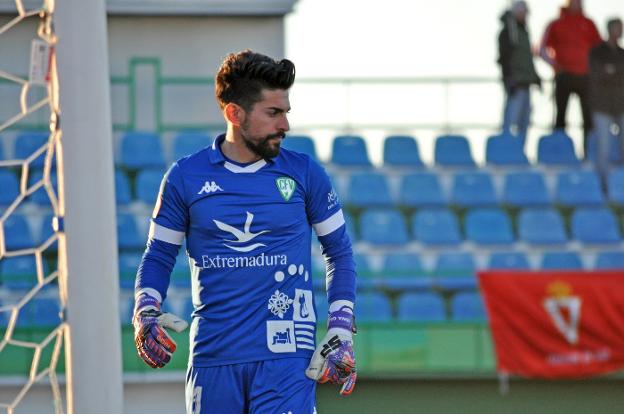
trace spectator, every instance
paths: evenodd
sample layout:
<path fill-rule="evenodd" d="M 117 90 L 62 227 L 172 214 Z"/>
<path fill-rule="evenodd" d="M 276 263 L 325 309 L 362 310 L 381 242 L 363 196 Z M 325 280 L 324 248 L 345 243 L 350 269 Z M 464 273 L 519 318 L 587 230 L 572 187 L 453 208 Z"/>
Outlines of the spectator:
<path fill-rule="evenodd" d="M 530 121 L 531 112 L 530 89 L 531 84 L 541 85 L 541 81 L 534 67 L 530 39 L 526 24 L 528 9 L 526 2 L 521 0 L 517 0 L 512 3 L 511 9 L 506 11 L 501 17 L 503 27 L 498 37 L 499 53 L 498 62 L 501 66 L 503 83 L 506 95 L 506 99 L 503 116 L 503 133 L 515 135 L 524 141 Z"/>
<path fill-rule="evenodd" d="M 588 60 L 589 50 L 602 41 L 593 21 L 583 14 L 582 0 L 568 0 L 568 6 L 562 8 L 560 17 L 549 24 L 543 36 L 540 54 L 555 69 L 555 91 L 556 113 L 555 129 L 566 129 L 566 111 L 571 93 L 577 94 L 580 100 L 583 119 L 584 143 L 584 153 L 587 154 L 587 137 L 592 128 L 592 122 L 588 96 Z"/>
<path fill-rule="evenodd" d="M 605 182 L 609 167 L 611 128 L 614 123 L 618 126 L 618 142 L 620 154 L 622 154 L 624 135 L 624 49 L 620 47 L 618 43 L 623 31 L 623 24 L 621 19 L 615 18 L 608 21 L 607 26 L 608 39 L 591 50 L 589 58 L 590 101 L 593 114 L 594 136 L 596 140 L 596 167 Z"/>

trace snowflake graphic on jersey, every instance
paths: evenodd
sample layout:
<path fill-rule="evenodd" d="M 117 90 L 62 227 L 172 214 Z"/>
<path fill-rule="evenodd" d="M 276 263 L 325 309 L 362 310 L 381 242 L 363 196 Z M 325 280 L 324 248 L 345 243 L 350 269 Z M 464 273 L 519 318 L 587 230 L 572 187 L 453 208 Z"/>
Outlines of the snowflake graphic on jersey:
<path fill-rule="evenodd" d="M 274 294 L 270 297 L 268 305 L 268 309 L 275 315 L 279 316 L 279 318 L 283 319 L 284 315 L 288 310 L 293 302 L 293 299 L 291 299 L 284 293 L 276 290 Z"/>

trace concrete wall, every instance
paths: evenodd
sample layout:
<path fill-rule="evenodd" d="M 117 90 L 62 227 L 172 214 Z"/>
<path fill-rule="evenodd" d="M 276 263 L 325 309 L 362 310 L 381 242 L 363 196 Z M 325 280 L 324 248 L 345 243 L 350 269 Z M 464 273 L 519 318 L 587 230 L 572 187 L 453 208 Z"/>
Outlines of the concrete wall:
<path fill-rule="evenodd" d="M 108 17 L 109 54 L 111 77 L 126 77 L 131 75 L 129 65 L 131 58 L 157 58 L 161 63 L 161 75 L 168 77 L 186 77 L 213 78 L 223 58 L 227 53 L 248 48 L 277 58 L 284 56 L 284 29 L 283 16 L 126 16 L 113 15 Z M 214 99 L 214 90 L 211 85 L 193 86 L 178 85 L 162 88 L 164 122 L 179 124 L 222 123 L 222 118 Z M 23 76 L 28 73 L 30 50 L 30 43 L 36 36 L 37 18 L 29 18 L 12 28 L 0 38 L 1 70 Z M 142 130 L 152 130 L 156 129 L 155 108 L 155 71 L 153 65 L 136 65 L 136 128 Z M 0 82 L 0 119 L 7 119 L 19 112 L 19 96 L 21 88 L 16 84 Z M 114 124 L 126 123 L 130 112 L 128 96 L 131 92 L 127 86 L 117 84 L 112 87 L 112 114 Z M 47 115 L 42 112 L 26 120 L 33 124 L 45 124 Z M 43 90 L 34 88 L 30 95 L 32 103 L 43 96 Z M 0 25 L 9 20 L 9 16 L 0 16 Z"/>

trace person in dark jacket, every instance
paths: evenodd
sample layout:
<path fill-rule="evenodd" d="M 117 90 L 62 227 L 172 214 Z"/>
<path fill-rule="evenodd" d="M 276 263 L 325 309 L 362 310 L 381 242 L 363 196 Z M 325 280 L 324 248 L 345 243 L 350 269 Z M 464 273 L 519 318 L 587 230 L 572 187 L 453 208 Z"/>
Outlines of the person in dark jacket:
<path fill-rule="evenodd" d="M 555 70 L 555 90 L 556 118 L 554 129 L 566 129 L 566 114 L 569 98 L 572 93 L 576 94 L 580 100 L 583 119 L 584 143 L 584 153 L 587 154 L 588 135 L 592 128 L 592 121 L 588 95 L 588 52 L 602 40 L 592 20 L 584 15 L 582 0 L 568 0 L 567 7 L 561 8 L 560 17 L 552 21 L 547 27 L 543 36 L 540 54 Z"/>
<path fill-rule="evenodd" d="M 622 36 L 623 28 L 622 20 L 617 17 L 608 21 L 607 25 L 608 39 L 591 50 L 589 57 L 590 101 L 593 113 L 594 135 L 596 142 L 596 167 L 605 182 L 607 177 L 611 150 L 611 132 L 613 125 L 617 125 L 618 135 L 617 140 L 620 159 L 623 159 L 624 125 L 624 50 L 619 44 L 619 40 Z"/>
<path fill-rule="evenodd" d="M 514 1 L 510 10 L 506 11 L 501 17 L 503 27 L 498 37 L 499 53 L 498 63 L 501 65 L 503 83 L 506 97 L 503 116 L 503 133 L 517 136 L 524 142 L 530 121 L 531 114 L 530 85 L 540 85 L 541 81 L 535 69 L 529 34 L 527 30 L 526 21 L 528 10 L 526 1 Z"/>

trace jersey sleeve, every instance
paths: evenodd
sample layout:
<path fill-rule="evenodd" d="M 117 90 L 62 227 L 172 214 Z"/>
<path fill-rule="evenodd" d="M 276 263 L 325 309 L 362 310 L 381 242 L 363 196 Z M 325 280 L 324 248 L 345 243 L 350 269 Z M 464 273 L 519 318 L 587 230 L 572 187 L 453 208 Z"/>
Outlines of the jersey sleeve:
<path fill-rule="evenodd" d="M 356 281 L 356 275 L 351 244 L 347 233 L 343 214 L 338 196 L 330 181 L 329 177 L 323 168 L 310 158 L 307 179 L 306 210 L 309 220 L 321 244 L 326 263 L 326 281 L 328 301 L 330 305 L 338 301 L 350 303 L 352 309 L 355 301 Z"/>
<path fill-rule="evenodd" d="M 138 297 L 142 293 L 147 293 L 161 302 L 165 299 L 169 284 L 171 272 L 175 264 L 178 251 L 184 239 L 188 222 L 188 212 L 184 199 L 184 185 L 178 164 L 174 164 L 165 175 L 162 181 L 159 193 L 152 216 L 147 245 L 138 270 L 135 285 L 135 296 Z"/>

